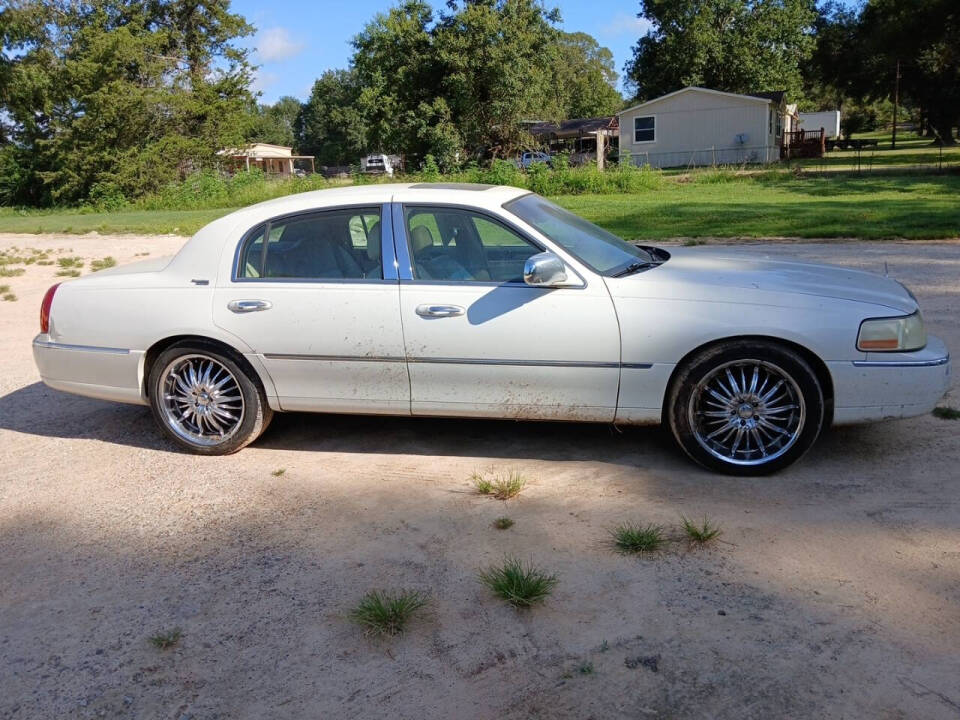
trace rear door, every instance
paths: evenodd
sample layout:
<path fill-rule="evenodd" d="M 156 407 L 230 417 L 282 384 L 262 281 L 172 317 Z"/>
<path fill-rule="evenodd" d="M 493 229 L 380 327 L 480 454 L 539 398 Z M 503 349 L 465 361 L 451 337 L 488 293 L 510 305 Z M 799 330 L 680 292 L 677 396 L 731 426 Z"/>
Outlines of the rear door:
<path fill-rule="evenodd" d="M 525 259 L 547 249 L 497 214 L 465 207 L 436 205 L 396 205 L 393 217 L 401 279 L 400 302 L 409 372 L 412 414 L 428 414 L 611 421 L 615 413 L 619 377 L 620 339 L 614 308 L 603 282 L 596 278 L 584 279 L 578 287 L 542 288 L 527 286 L 522 279 Z"/>
<path fill-rule="evenodd" d="M 291 410 L 409 413 L 409 389 L 400 319 L 398 284 L 394 262 L 389 205 L 342 207 L 275 218 L 250 230 L 239 244 L 231 279 L 214 292 L 214 319 L 217 325 L 239 337 L 260 356 L 276 387 L 282 409 Z M 383 246 L 389 248 L 387 261 L 383 261 Z"/>

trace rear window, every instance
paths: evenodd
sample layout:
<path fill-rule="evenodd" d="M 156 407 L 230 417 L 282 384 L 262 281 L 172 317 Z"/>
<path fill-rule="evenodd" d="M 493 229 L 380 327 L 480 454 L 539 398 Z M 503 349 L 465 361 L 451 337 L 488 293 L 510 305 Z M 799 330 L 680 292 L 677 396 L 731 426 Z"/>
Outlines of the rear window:
<path fill-rule="evenodd" d="M 237 279 L 256 280 L 339 280 L 382 279 L 380 216 L 380 208 L 374 207 L 341 209 L 277 219 L 256 228 L 247 236 L 240 254 L 237 272 Z"/>

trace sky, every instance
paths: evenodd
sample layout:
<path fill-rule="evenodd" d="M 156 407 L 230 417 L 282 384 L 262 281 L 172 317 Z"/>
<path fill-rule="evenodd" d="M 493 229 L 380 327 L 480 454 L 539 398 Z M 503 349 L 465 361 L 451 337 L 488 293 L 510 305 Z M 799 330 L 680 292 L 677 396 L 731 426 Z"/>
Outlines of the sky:
<path fill-rule="evenodd" d="M 274 103 L 280 96 L 291 95 L 302 100 L 306 99 L 314 82 L 325 70 L 346 67 L 352 52 L 349 42 L 376 13 L 386 11 L 396 3 L 388 0 L 276 0 L 267 4 L 261 0 L 233 0 L 231 9 L 241 14 L 257 29 L 256 35 L 245 40 L 244 45 L 253 49 L 252 61 L 259 66 L 254 88 L 261 92 L 261 103 Z M 647 31 L 647 22 L 636 17 L 640 3 L 634 0 L 554 0 L 545 4 L 560 9 L 563 30 L 588 32 L 613 52 L 616 71 L 622 75 L 623 66 L 631 55 L 631 46 Z M 445 8 L 444 0 L 431 0 L 435 9 Z"/>

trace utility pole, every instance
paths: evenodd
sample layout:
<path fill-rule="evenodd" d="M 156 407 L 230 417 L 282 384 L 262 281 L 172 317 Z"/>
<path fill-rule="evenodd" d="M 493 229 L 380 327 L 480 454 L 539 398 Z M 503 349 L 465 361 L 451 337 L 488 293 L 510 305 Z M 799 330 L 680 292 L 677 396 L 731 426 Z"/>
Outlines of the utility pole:
<path fill-rule="evenodd" d="M 896 66 L 894 98 L 893 121 L 892 142 L 891 149 L 896 149 L 897 128 L 899 97 L 899 87 L 901 75 L 900 68 L 900 62 L 898 58 Z"/>

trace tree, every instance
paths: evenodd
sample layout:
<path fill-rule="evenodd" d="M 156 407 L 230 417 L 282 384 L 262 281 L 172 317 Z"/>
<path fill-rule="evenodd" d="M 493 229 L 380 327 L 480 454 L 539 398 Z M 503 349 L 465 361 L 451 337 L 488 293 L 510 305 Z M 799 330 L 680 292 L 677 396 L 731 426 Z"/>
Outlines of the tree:
<path fill-rule="evenodd" d="M 558 50 L 553 82 L 565 118 L 581 118 L 611 115 L 623 108 L 623 98 L 616 89 L 618 76 L 614 68 L 614 60 L 610 49 L 600 46 L 593 37 L 585 33 L 562 33 L 558 34 Z"/>
<path fill-rule="evenodd" d="M 250 106 L 250 70 L 245 51 L 234 47 L 233 40 L 253 30 L 238 16 L 228 12 L 228 0 L 19 0 L 6 6 L 2 14 L 3 47 L 15 51 L 4 58 L 2 103 L 10 124 L 7 131 L 13 150 L 7 149 L 5 163 L 14 158 L 21 182 L 4 186 L 3 201 L 39 204 L 79 202 L 92 196 L 139 195 L 198 167 L 215 162 L 217 149 L 242 142 L 245 110 Z"/>
<path fill-rule="evenodd" d="M 801 66 L 811 55 L 815 42 L 812 32 L 817 15 L 814 0 L 641 0 L 641 16 L 651 21 L 653 28 L 634 45 L 634 55 L 624 69 L 637 101 L 645 101 L 691 84 L 731 92 L 746 93 L 784 88 L 790 98 L 799 98 L 802 92 Z"/>
<path fill-rule="evenodd" d="M 430 6 L 421 0 L 408 0 L 387 12 L 376 15 L 353 40 L 355 50 L 349 70 L 325 74 L 316 84 L 300 118 L 301 150 L 315 152 L 322 163 L 353 162 L 365 152 L 398 152 L 414 163 L 431 154 L 441 169 L 451 169 L 470 155 L 508 155 L 529 144 L 528 121 L 609 114 L 620 108 L 622 99 L 613 86 L 616 80 L 611 53 L 588 35 L 560 33 L 555 26 L 560 17 L 534 0 L 468 0 L 448 2 L 448 10 L 435 19 Z"/>
<path fill-rule="evenodd" d="M 874 98 L 890 97 L 899 60 L 902 77 L 900 85 L 902 96 L 923 108 L 928 115 L 930 124 L 943 143 L 956 144 L 952 128 L 960 119 L 960 11 L 955 0 L 870 0 L 861 13 L 858 30 L 858 39 L 868 51 L 864 65 L 863 80 L 859 87 L 865 95 Z"/>
<path fill-rule="evenodd" d="M 296 123 L 296 134 L 300 152 L 314 155 L 320 165 L 345 165 L 356 164 L 367 147 L 366 121 L 359 109 L 358 104 L 361 90 L 355 72 L 351 70 L 335 70 L 325 72 L 314 84 L 309 98 L 303 106 Z"/>
<path fill-rule="evenodd" d="M 255 105 L 250 112 L 250 126 L 246 133 L 246 139 L 251 142 L 260 142 L 292 147 L 298 147 L 297 130 L 298 119 L 302 110 L 302 106 L 299 100 L 291 96 L 284 96 L 272 105 Z"/>
<path fill-rule="evenodd" d="M 564 105 L 552 87 L 553 74 L 559 54 L 558 33 L 553 24 L 560 20 L 557 11 L 548 11 L 532 0 L 465 0 L 462 5 L 450 1 L 451 13 L 444 15 L 435 32 L 437 55 L 443 71 L 443 91 L 466 145 L 475 152 L 488 152 L 496 156 L 508 155 L 530 143 L 526 123 L 532 119 L 560 120 L 564 113 Z"/>

